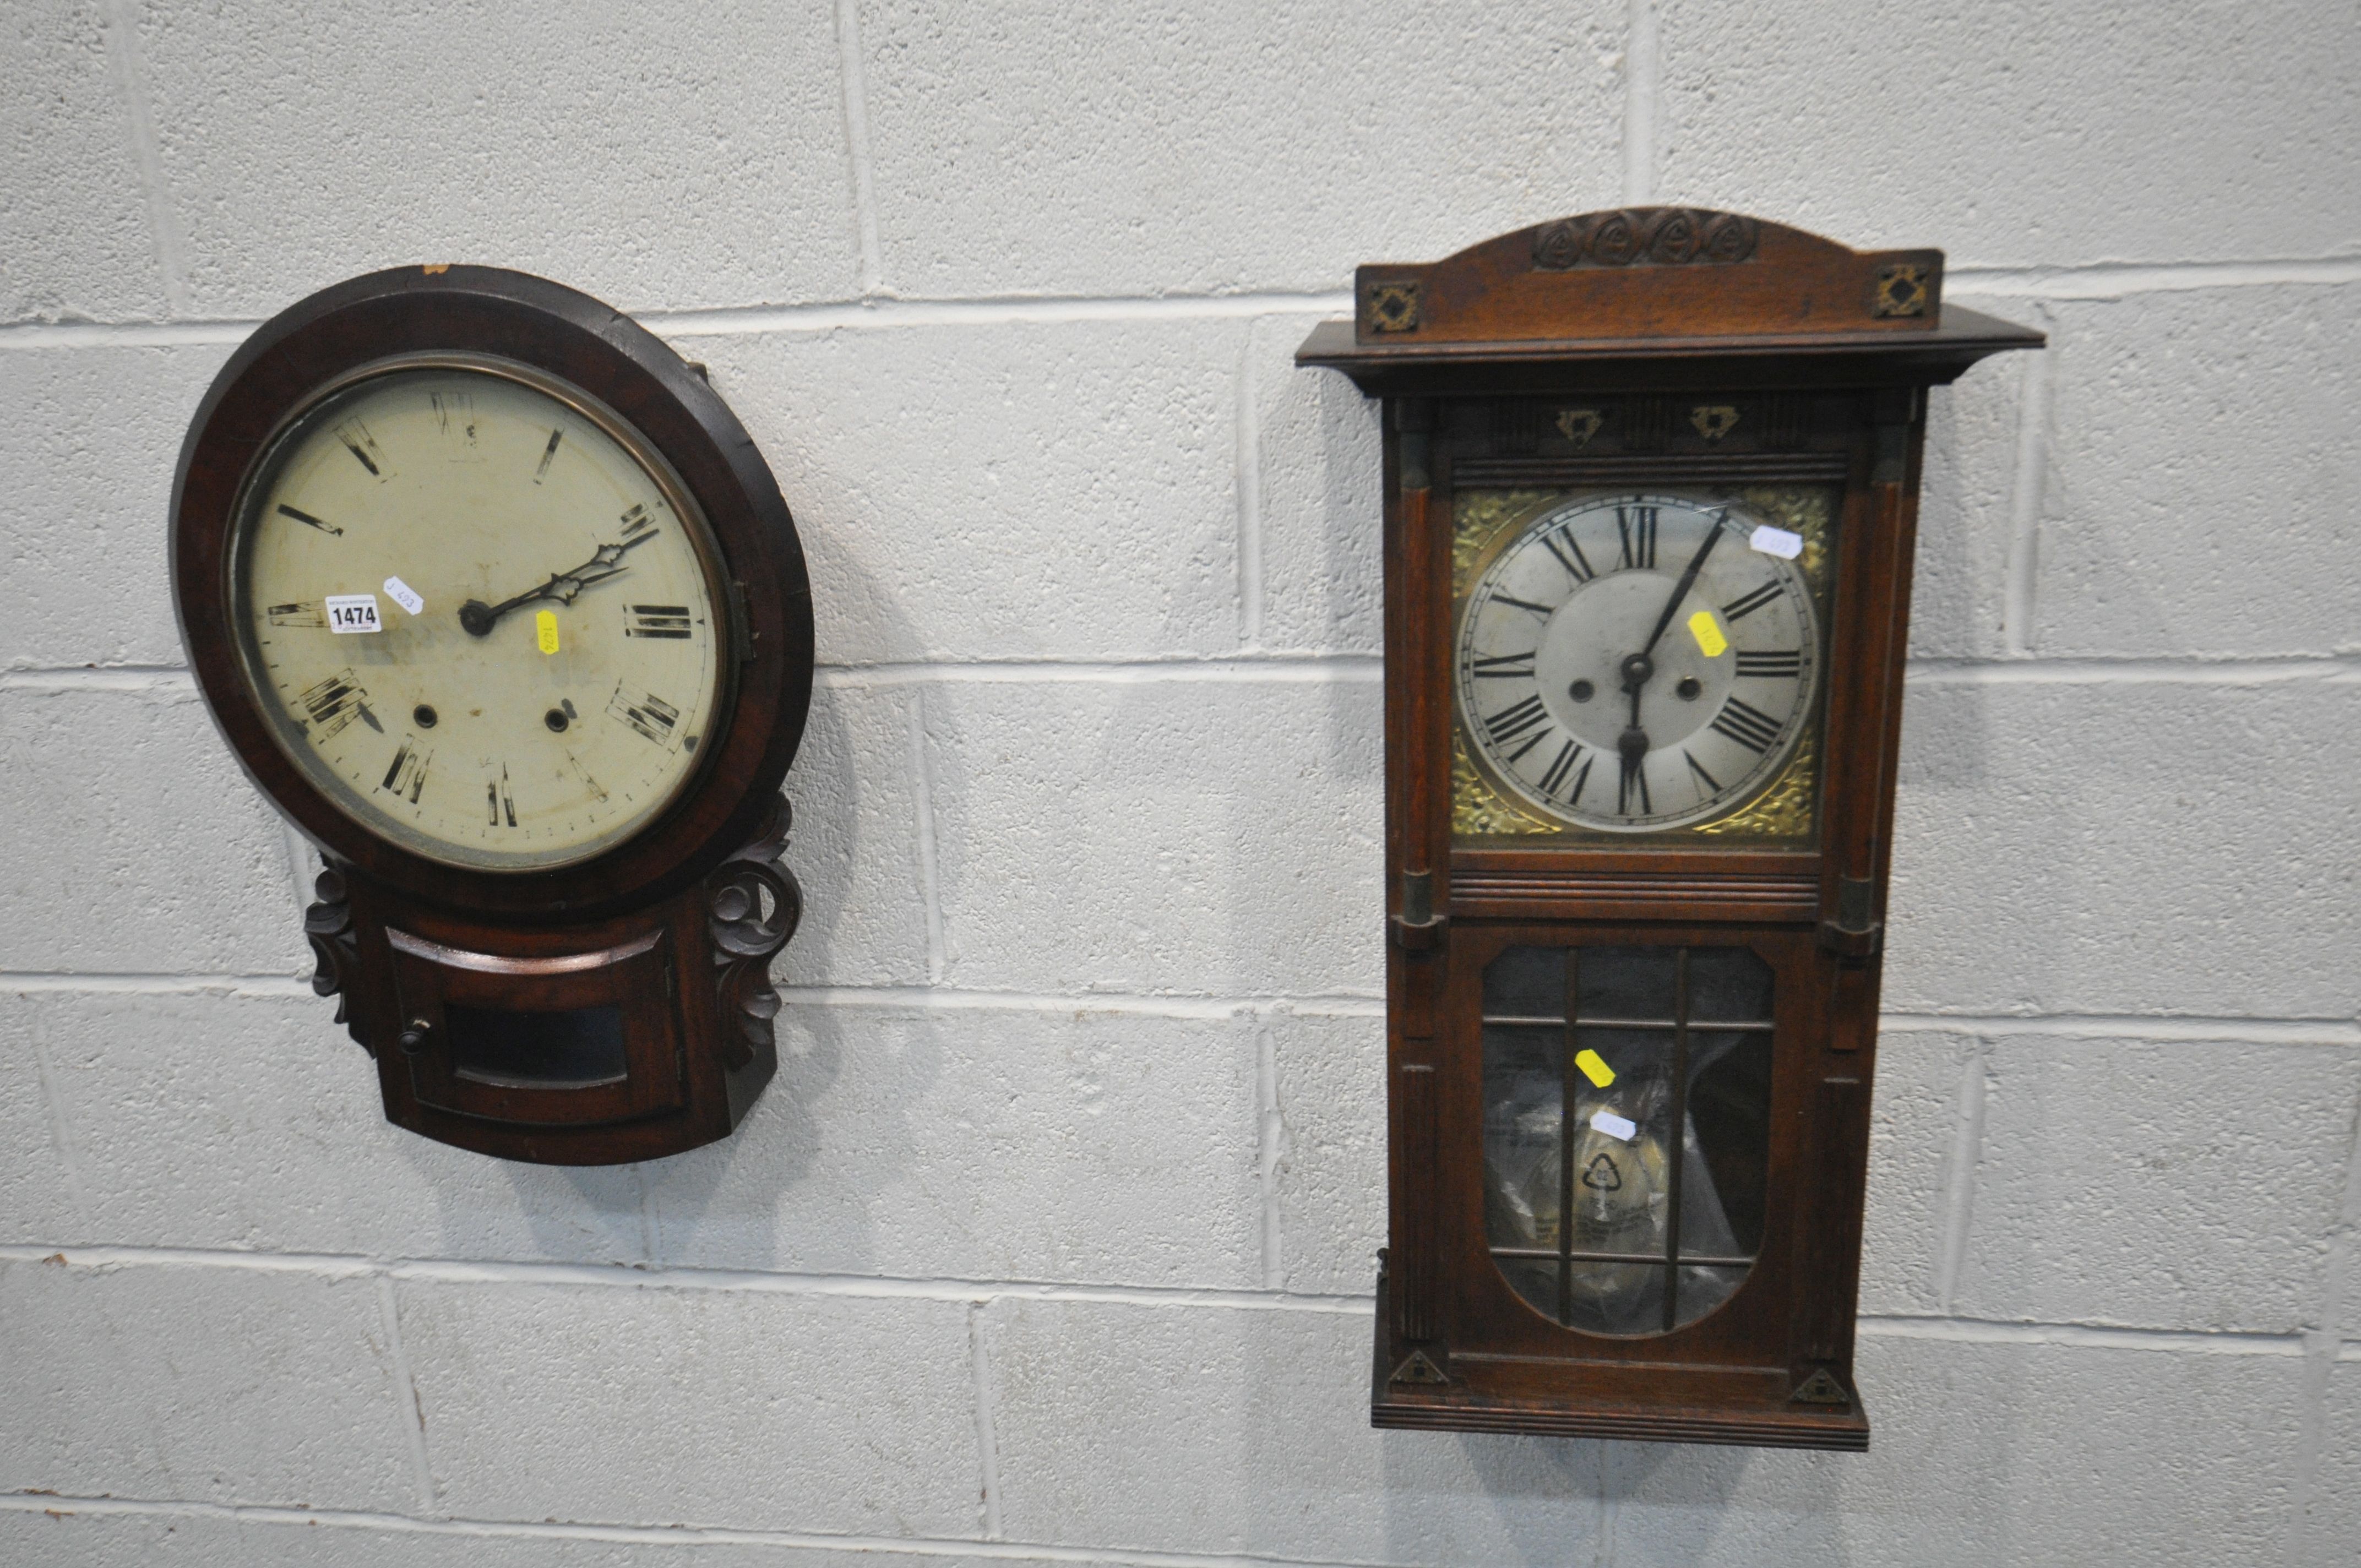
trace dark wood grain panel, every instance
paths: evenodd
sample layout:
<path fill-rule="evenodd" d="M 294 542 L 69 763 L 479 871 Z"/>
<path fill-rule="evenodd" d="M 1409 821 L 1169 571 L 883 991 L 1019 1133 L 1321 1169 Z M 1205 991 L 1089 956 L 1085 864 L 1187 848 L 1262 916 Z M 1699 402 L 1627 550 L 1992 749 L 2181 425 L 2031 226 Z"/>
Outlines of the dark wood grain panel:
<path fill-rule="evenodd" d="M 1941 303 L 1938 251 L 1862 253 L 1770 223 L 1684 208 L 1594 214 L 1498 236 L 1438 263 L 1361 268 L 1356 321 L 1323 323 L 1299 349 L 1298 363 L 1338 368 L 1384 402 L 1387 839 L 1391 1224 L 1373 1354 L 1372 1421 L 1378 1426 L 1861 1450 L 1869 1439 L 1850 1372 L 1879 970 L 1927 391 L 1992 353 L 2039 345 L 2041 334 Z M 1822 483 L 1839 493 L 1829 601 L 1819 831 L 1810 850 L 1755 849 L 1697 834 L 1450 843 L 1453 690 L 1448 519 L 1470 489 L 1764 483 Z M 1499 1272 L 1487 1234 L 1484 970 L 1510 947 L 1749 948 L 1773 974 L 1761 1249 L 1735 1292 L 1705 1315 L 1651 1336 L 1587 1334 L 1536 1307 Z M 1400 923 L 1408 872 L 1427 918 L 1411 933 Z"/>
<path fill-rule="evenodd" d="M 228 359 L 193 415 L 173 482 L 170 547 L 174 601 L 183 643 L 210 715 L 251 782 L 322 850 L 327 867 L 304 926 L 319 966 L 313 991 L 338 998 L 338 1018 L 376 1059 L 389 1120 L 434 1139 L 507 1159 L 598 1165 L 661 1157 L 726 1136 L 775 1070 L 768 961 L 794 933 L 802 896 L 779 860 L 789 819 L 778 789 L 801 741 L 809 706 L 815 649 L 810 590 L 801 545 L 784 497 L 750 435 L 697 370 L 651 334 L 602 302 L 546 280 L 490 267 L 397 268 L 345 281 L 300 302 L 255 330 Z M 640 832 L 579 864 L 511 873 L 432 861 L 345 815 L 279 746 L 238 654 L 229 571 L 240 500 L 271 440 L 334 387 L 424 355 L 515 367 L 574 390 L 620 418 L 676 477 L 712 533 L 715 603 L 730 635 L 724 704 L 689 785 Z M 610 1009 L 620 1016 L 629 1072 L 572 1088 L 467 1081 L 449 1059 L 447 1010 L 456 1007 L 492 1017 Z"/>

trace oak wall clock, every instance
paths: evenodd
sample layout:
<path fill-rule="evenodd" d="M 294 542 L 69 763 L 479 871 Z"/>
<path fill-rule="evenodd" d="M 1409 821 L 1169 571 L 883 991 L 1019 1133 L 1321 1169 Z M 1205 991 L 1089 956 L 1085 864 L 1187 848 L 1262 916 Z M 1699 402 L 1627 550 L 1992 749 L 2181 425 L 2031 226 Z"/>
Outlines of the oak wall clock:
<path fill-rule="evenodd" d="M 780 789 L 809 707 L 814 633 L 805 564 L 788 510 L 753 442 L 696 367 L 611 308 L 550 281 L 498 269 L 403 268 L 356 279 L 299 302 L 247 339 L 204 396 L 181 452 L 172 506 L 172 581 L 181 635 L 211 714 L 250 778 L 321 850 L 325 864 L 305 927 L 320 965 L 313 984 L 376 1060 L 388 1118 L 433 1139 L 512 1159 L 586 1165 L 661 1157 L 726 1135 L 775 1070 L 768 966 L 800 918 L 800 891 L 778 861 L 789 821 Z"/>
<path fill-rule="evenodd" d="M 1389 1246 L 1380 1270 L 1373 1398 L 1375 1424 L 1840 1448 L 1865 1448 L 1869 1429 L 1850 1366 L 1883 914 L 1927 389 L 2040 335 L 1942 302 L 1939 251 L 1864 253 L 1743 214 L 1656 207 L 1587 214 L 1497 237 L 1434 264 L 1361 267 L 1356 320 L 1322 324 L 1296 357 L 1342 370 L 1383 404 L 1389 930 Z"/>

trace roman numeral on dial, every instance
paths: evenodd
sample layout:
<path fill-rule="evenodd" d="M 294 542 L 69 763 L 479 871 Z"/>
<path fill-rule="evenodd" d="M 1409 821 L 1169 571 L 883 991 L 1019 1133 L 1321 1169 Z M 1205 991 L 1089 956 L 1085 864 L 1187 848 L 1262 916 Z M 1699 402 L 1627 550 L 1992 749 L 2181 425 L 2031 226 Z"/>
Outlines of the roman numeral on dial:
<path fill-rule="evenodd" d="M 488 826 L 501 827 L 504 817 L 506 827 L 517 826 L 515 808 L 507 769 L 503 763 L 499 777 L 487 780 Z"/>
<path fill-rule="evenodd" d="M 1541 535 L 1541 541 L 1576 585 L 1587 582 L 1596 576 L 1579 544 L 1566 529 L 1561 528 L 1554 533 Z"/>
<path fill-rule="evenodd" d="M 1800 676 L 1802 658 L 1801 650 L 1760 652 L 1741 651 L 1736 655 L 1735 674 L 1740 677 L 1794 678 Z"/>
<path fill-rule="evenodd" d="M 685 606 L 635 605 L 626 606 L 627 620 L 626 637 L 680 640 L 690 639 L 692 623 L 688 608 Z"/>
<path fill-rule="evenodd" d="M 1733 696 L 1728 700 L 1721 713 L 1715 718 L 1708 728 L 1758 753 L 1764 752 L 1777 738 L 1783 726 L 1779 721 Z"/>
<path fill-rule="evenodd" d="M 1725 620 L 1734 622 L 1777 598 L 1784 590 L 1784 583 L 1775 579 L 1763 585 L 1737 600 L 1721 608 Z"/>
<path fill-rule="evenodd" d="M 357 420 L 350 420 L 336 427 L 335 434 L 351 455 L 372 477 L 382 478 L 382 453 L 364 423 Z"/>
<path fill-rule="evenodd" d="M 1546 618 L 1554 613 L 1552 608 L 1496 592 L 1491 598 L 1491 602 L 1503 604 L 1529 611 Z"/>
<path fill-rule="evenodd" d="M 344 532 L 342 528 L 329 523 L 311 514 L 286 504 L 280 504 L 276 509 L 278 513 L 322 532 L 334 536 L 341 536 Z"/>
<path fill-rule="evenodd" d="M 1472 661 L 1471 673 L 1474 678 L 1534 677 L 1537 651 L 1521 653 L 1476 658 Z"/>
<path fill-rule="evenodd" d="M 415 736 L 407 734 L 392 759 L 380 783 L 380 788 L 414 804 L 421 798 L 432 753 L 421 753 Z"/>
<path fill-rule="evenodd" d="M 1617 813 L 1623 816 L 1653 815 L 1648 783 L 1643 766 L 1626 764 L 1619 776 Z M 1636 812 L 1633 804 L 1634 800 L 1638 803 Z"/>
<path fill-rule="evenodd" d="M 1653 569 L 1656 564 L 1659 508 L 1636 506 L 1631 508 L 1617 507 L 1616 516 L 1620 543 L 1620 568 Z"/>
<path fill-rule="evenodd" d="M 297 700 L 316 728 L 315 740 L 326 740 L 348 726 L 364 709 L 366 694 L 346 667 L 298 693 Z"/>
<path fill-rule="evenodd" d="M 1578 800 L 1590 771 L 1591 762 L 1576 741 L 1568 739 L 1543 774 L 1540 784 L 1541 792 L 1555 797 L 1563 785 L 1571 775 L 1574 788 L 1565 797 L 1569 803 Z M 1581 764 L 1578 773 L 1574 767 L 1578 760 Z"/>
<path fill-rule="evenodd" d="M 1509 707 L 1484 719 L 1486 732 L 1495 745 L 1502 744 L 1535 726 L 1546 722 L 1547 716 L 1540 696 L 1533 694 Z"/>
<path fill-rule="evenodd" d="M 669 747 L 681 713 L 676 707 L 651 694 L 627 698 L 620 682 L 605 711 L 654 744 Z"/>
<path fill-rule="evenodd" d="M 473 395 L 467 392 L 430 392 L 429 400 L 442 437 L 457 446 L 472 449 L 478 444 L 478 433 Z"/>
<path fill-rule="evenodd" d="M 1683 757 L 1692 774 L 1703 782 L 1709 794 L 1719 794 L 1722 787 L 1719 782 L 1697 761 L 1693 756 L 1684 750 Z"/>

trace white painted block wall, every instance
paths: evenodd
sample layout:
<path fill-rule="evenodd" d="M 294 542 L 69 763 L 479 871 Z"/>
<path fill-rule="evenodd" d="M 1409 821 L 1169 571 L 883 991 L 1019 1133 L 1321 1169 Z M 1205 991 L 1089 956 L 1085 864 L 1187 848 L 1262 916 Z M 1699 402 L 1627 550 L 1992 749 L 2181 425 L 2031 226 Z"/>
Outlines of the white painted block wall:
<path fill-rule="evenodd" d="M 2361 27 L 2346 5 L 1580 0 L 1556 5 L 642 0 L 630 5 L 10 0 L 0 31 L 0 1563 L 805 1568 L 996 1563 L 1471 1564 L 2343 1564 L 2361 1550 Z M 1371 1252 L 1381 1242 L 1378 678 L 1374 418 L 1345 382 L 1288 360 L 1363 259 L 1429 259 L 1510 226 L 1653 197 L 1755 211 L 1861 246 L 1943 246 L 1954 299 L 2047 330 L 2049 350 L 1981 367 L 1934 406 L 1859 1365 L 1877 1432 L 1867 1457 L 1368 1431 L 1365 1413 Z M 387 1130 L 368 1067 L 302 984 L 298 854 L 206 725 L 170 628 L 162 543 L 172 456 L 202 387 L 255 321 L 343 275 L 402 261 L 468 259 L 545 272 L 630 309 L 711 370 L 774 465 L 813 559 L 824 670 L 793 789 L 809 918 L 785 959 L 784 1070 L 732 1142 L 663 1163 L 585 1172 L 496 1164 Z"/>

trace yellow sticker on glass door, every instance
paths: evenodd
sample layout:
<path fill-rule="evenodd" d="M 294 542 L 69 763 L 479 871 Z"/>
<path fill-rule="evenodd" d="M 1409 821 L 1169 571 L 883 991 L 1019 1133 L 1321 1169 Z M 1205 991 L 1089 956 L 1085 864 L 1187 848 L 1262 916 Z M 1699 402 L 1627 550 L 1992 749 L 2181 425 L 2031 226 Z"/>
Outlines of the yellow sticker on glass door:
<path fill-rule="evenodd" d="M 1700 609 L 1690 617 L 1686 622 L 1704 655 L 1709 658 L 1718 656 L 1730 645 L 1710 609 Z"/>
<path fill-rule="evenodd" d="M 1604 1089 L 1613 1083 L 1616 1074 L 1595 1050 L 1585 1048 L 1577 1053 L 1574 1063 L 1596 1087 Z"/>
<path fill-rule="evenodd" d="M 535 625 L 539 650 L 545 655 L 554 655 L 559 652 L 560 643 L 557 622 L 554 612 L 544 609 L 536 613 Z"/>

